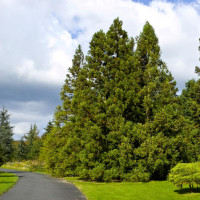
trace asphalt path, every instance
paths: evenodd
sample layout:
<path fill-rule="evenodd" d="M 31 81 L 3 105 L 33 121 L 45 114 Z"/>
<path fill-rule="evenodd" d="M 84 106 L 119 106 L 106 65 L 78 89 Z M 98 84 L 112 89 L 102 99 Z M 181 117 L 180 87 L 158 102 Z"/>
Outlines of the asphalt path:
<path fill-rule="evenodd" d="M 19 179 L 15 186 L 1 196 L 0 195 L 0 200 L 86 200 L 85 196 L 72 184 L 64 181 L 65 180 L 55 178 L 51 178 L 50 176 L 37 173 L 28 172 L 4 169 L 0 168 L 1 172 L 2 171 L 8 172 L 16 174 L 19 178 Z"/>

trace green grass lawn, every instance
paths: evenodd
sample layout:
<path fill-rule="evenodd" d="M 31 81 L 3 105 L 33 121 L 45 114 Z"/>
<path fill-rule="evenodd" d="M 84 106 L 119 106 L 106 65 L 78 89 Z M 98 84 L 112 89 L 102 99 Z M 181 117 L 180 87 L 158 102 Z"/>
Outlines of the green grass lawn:
<path fill-rule="evenodd" d="M 79 180 L 76 178 L 72 178 L 66 177 L 65 179 L 70 182 L 74 183 L 85 195 L 88 199 L 89 200 L 188 200 L 186 199 L 196 200 L 200 199 L 200 189 L 199 191 L 195 193 L 191 193 L 188 187 L 181 190 L 177 188 L 171 183 L 167 181 L 153 181 L 146 183 L 137 183 L 125 182 L 117 183 L 119 182 L 109 183 L 104 183 L 88 182 Z"/>
<path fill-rule="evenodd" d="M 85 195 L 89 200 L 196 200 L 200 199 L 200 189 L 195 193 L 191 193 L 188 187 L 181 189 L 176 188 L 173 184 L 168 181 L 151 181 L 147 183 L 142 183 L 120 182 L 106 183 L 90 182 L 78 180 L 78 178 L 66 177 L 65 179 L 70 182 L 76 185 Z M 9 163 L 1 167 L 21 170 L 30 171 L 30 167 L 32 163 L 26 162 L 13 163 Z M 15 182 L 18 178 L 13 176 L 4 177 L 2 176 L 0 171 L 0 195 L 4 186 L 2 188 L 2 180 L 8 188 L 10 187 L 7 185 L 11 184 L 10 188 L 14 184 L 15 183 L 7 179 L 13 178 Z M 7 182 L 10 183 L 6 185 Z M 3 181 L 4 178 L 6 181 Z"/>
<path fill-rule="evenodd" d="M 13 185 L 17 182 L 18 178 L 15 174 L 8 173 L 0 171 L 0 195 L 5 192 L 9 190 L 12 186 L 15 186 Z"/>

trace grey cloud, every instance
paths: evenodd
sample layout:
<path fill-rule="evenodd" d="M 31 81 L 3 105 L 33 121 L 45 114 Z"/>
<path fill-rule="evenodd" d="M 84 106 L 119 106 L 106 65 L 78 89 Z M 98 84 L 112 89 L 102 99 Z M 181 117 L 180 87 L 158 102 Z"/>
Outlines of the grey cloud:
<path fill-rule="evenodd" d="M 31 83 L 19 83 L 13 82 L 16 80 L 14 80 L 10 83 L 12 84 L 0 84 L 0 90 L 1 92 L 0 101 L 2 104 L 6 103 L 6 102 L 8 99 L 12 101 L 49 101 L 55 104 L 59 102 L 59 94 L 61 87 L 56 86 L 58 85 L 53 86 L 49 85 L 45 85 L 36 83 L 29 84 Z"/>

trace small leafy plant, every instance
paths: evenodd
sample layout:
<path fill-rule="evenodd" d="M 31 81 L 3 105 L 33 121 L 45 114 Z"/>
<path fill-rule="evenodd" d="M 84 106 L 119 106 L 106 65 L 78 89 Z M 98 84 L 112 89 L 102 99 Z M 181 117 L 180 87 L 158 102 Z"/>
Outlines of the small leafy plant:
<path fill-rule="evenodd" d="M 189 185 L 191 192 L 193 189 L 195 185 L 198 188 L 200 184 L 200 163 L 179 163 L 172 169 L 171 170 L 169 176 L 169 181 L 170 181 L 176 186 L 180 188 L 182 188 L 184 184 Z"/>

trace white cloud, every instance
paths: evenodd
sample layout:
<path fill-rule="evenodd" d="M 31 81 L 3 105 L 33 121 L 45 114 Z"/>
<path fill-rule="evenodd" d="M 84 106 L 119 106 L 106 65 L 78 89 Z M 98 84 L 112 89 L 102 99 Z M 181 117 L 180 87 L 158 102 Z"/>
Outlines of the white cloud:
<path fill-rule="evenodd" d="M 189 79 L 196 77 L 194 71 L 194 67 L 199 64 L 198 41 L 200 34 L 200 26 L 198 25 L 200 20 L 200 0 L 189 3 L 184 3 L 179 1 L 172 3 L 162 0 L 155 0 L 151 2 L 149 6 L 129 0 L 60 0 L 61 1 L 47 0 L 42 1 L 38 0 L 0 0 L 0 83 L 8 84 L 17 82 L 22 88 L 27 83 L 31 88 L 31 84 L 46 85 L 58 87 L 58 92 L 64 81 L 67 70 L 71 65 L 71 59 L 79 42 L 83 47 L 85 54 L 87 53 L 90 40 L 93 34 L 100 29 L 107 31 L 114 18 L 119 17 L 124 23 L 124 28 L 130 36 L 136 37 L 142 30 L 144 24 L 147 20 L 152 24 L 159 39 L 162 52 L 163 60 L 167 63 L 168 67 L 177 81 L 180 89 L 184 88 L 184 83 Z M 40 124 L 40 128 L 47 122 L 51 115 L 44 112 L 48 106 L 40 102 L 35 102 L 38 106 L 30 105 L 30 102 L 24 102 L 21 106 L 11 110 L 16 133 L 21 134 L 29 127 L 31 122 Z M 46 96 L 47 99 L 51 102 L 52 96 Z M 23 95 L 20 101 L 23 102 Z M 34 108 L 35 112 L 29 108 Z"/>
<path fill-rule="evenodd" d="M 43 133 L 48 121 L 52 119 L 53 116 L 47 112 L 48 108 L 49 110 L 47 102 L 37 101 L 30 101 L 26 102 L 13 102 L 13 105 L 15 105 L 15 109 L 10 109 L 8 113 L 12 115 L 10 117 L 12 121 L 12 126 L 14 126 L 14 127 L 13 131 L 15 135 L 15 139 L 20 139 L 21 137 L 22 136 L 30 130 L 31 123 L 32 124 L 36 124 L 41 133 Z"/>
<path fill-rule="evenodd" d="M 149 6 L 129 0 L 88 0 L 84 1 L 78 0 L 63 0 L 59 2 L 49 1 L 29 1 L 29 3 L 23 0 L 1 1 L 1 7 L 5 7 L 0 16 L 1 27 L 0 36 L 0 59 L 2 63 L 0 67 L 0 72 L 5 73 L 2 69 L 5 65 L 9 67 L 13 74 L 14 70 L 16 75 L 28 81 L 35 81 L 44 83 L 61 85 L 63 83 L 67 69 L 71 64 L 72 55 L 79 42 L 87 53 L 89 42 L 93 34 L 100 29 L 107 30 L 114 18 L 119 16 L 124 22 L 124 27 L 131 36 L 135 37 L 142 29 L 142 27 L 147 19 L 153 25 L 159 38 L 163 56 L 173 74 L 177 80 L 181 84 L 188 79 L 194 77 L 194 70 L 191 72 L 191 65 L 196 66 L 198 59 L 198 53 L 197 49 L 198 43 L 198 38 L 200 35 L 200 28 L 198 24 L 200 17 L 199 11 L 197 6 L 199 2 L 195 2 L 188 4 L 179 2 L 175 3 L 159 0 L 152 1 Z M 183 67 L 177 67 L 176 63 L 183 63 Z M 189 70 L 188 77 L 184 74 L 186 69 Z M 31 61 L 33 65 L 28 64 L 27 60 Z M 182 73 L 180 69 L 184 69 Z"/>
<path fill-rule="evenodd" d="M 61 85 L 66 77 L 63 74 L 67 73 L 67 69 L 71 63 L 71 57 L 77 45 L 77 41 L 72 38 L 70 33 L 60 24 L 55 22 L 55 17 L 51 15 L 53 5 L 46 3 L 48 2 L 43 3 L 39 1 L 30 1 L 28 4 L 26 1 L 18 0 L 14 0 L 10 3 L 0 2 L 1 11 L 0 14 L 0 71 L 1 81 L 10 81 L 7 79 L 8 75 L 17 78 L 22 79 L 23 81 L 44 83 Z M 6 66 L 7 70 L 4 70 Z"/>
<path fill-rule="evenodd" d="M 89 42 L 93 34 L 100 29 L 104 29 L 106 31 L 112 22 L 113 19 L 119 16 L 124 22 L 124 28 L 128 31 L 129 35 L 134 37 L 140 33 L 144 24 L 147 20 L 152 24 L 155 29 L 156 33 L 159 38 L 163 58 L 167 63 L 170 70 L 177 81 L 178 85 L 181 89 L 186 81 L 196 76 L 194 72 L 194 68 L 198 63 L 198 39 L 200 36 L 200 28 L 198 25 L 199 20 L 200 20 L 199 5 L 198 1 L 189 3 L 185 3 L 178 1 L 175 3 L 159 0 L 152 1 L 149 6 L 129 0 L 100 0 L 102 1 L 94 0 L 87 0 L 83 2 L 80 0 L 70 0 L 61 2 L 61 4 L 56 6 L 54 10 L 55 15 L 59 22 L 61 24 L 69 30 L 69 32 L 78 33 L 76 40 L 84 47 L 85 52 L 87 52 Z"/>
<path fill-rule="evenodd" d="M 14 137 L 16 140 L 20 140 L 20 139 L 24 134 L 28 133 L 28 132 L 30 128 L 30 124 L 26 122 L 21 122 L 17 123 L 12 123 L 12 124 L 14 127 L 13 131 L 14 133 Z"/>

